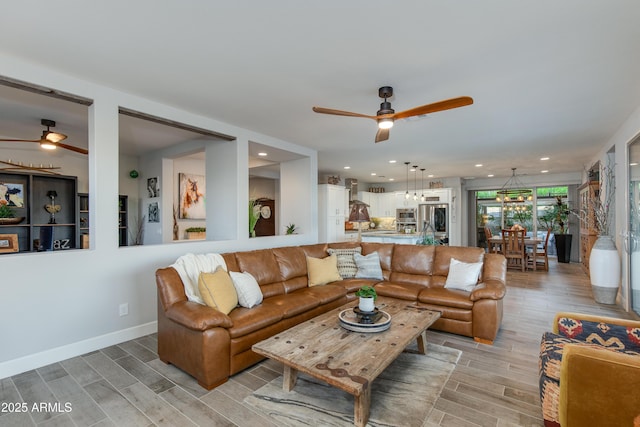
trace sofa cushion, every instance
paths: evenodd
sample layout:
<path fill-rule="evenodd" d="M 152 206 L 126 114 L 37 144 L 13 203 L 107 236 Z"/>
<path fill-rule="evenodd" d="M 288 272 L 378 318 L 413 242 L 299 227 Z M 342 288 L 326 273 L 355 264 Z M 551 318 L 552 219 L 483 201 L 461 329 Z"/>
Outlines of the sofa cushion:
<path fill-rule="evenodd" d="M 282 278 L 279 266 L 273 251 L 264 249 L 264 250 L 245 251 L 236 253 L 236 259 L 239 271 L 248 272 L 254 277 L 261 286 L 269 284 L 281 282 Z"/>
<path fill-rule="evenodd" d="M 449 307 L 453 307 L 472 310 L 474 304 L 470 299 L 470 293 L 462 290 L 448 289 L 440 287 L 431 287 L 422 289 L 417 298 L 422 303 L 438 305 Z"/>
<path fill-rule="evenodd" d="M 298 277 L 307 275 L 306 260 L 305 252 L 299 247 L 283 247 L 279 248 L 274 248 L 272 251 L 277 261 L 280 271 L 282 280 L 286 281 Z"/>
<path fill-rule="evenodd" d="M 225 314 L 229 314 L 238 304 L 238 297 L 234 286 L 229 274 L 224 269 L 219 267 L 214 273 L 208 273 L 204 272 L 200 274 L 198 284 L 199 291 L 206 305 L 215 309 Z"/>
<path fill-rule="evenodd" d="M 313 296 L 315 295 L 305 294 L 303 289 L 289 294 L 275 296 L 264 300 L 262 305 L 267 305 L 280 308 L 283 320 L 296 315 L 310 310 L 320 305 L 320 301 Z"/>
<path fill-rule="evenodd" d="M 322 259 L 310 257 L 306 258 L 307 267 L 309 282 L 309 286 L 323 285 L 335 281 L 342 280 L 337 268 L 337 255 L 332 255 Z"/>
<path fill-rule="evenodd" d="M 329 303 L 343 297 L 347 295 L 347 290 L 341 285 L 343 281 L 339 281 L 338 284 L 329 284 L 322 286 L 316 286 L 302 289 L 294 292 L 307 295 L 318 301 L 322 305 Z"/>
<path fill-rule="evenodd" d="M 379 256 L 377 252 L 373 252 L 367 255 L 361 255 L 358 253 L 354 254 L 354 260 L 357 267 L 356 278 L 365 278 L 379 280 L 383 280 L 383 276 L 382 271 L 380 264 L 380 260 Z"/>
<path fill-rule="evenodd" d="M 394 247 L 391 267 L 392 275 L 392 281 L 394 273 L 403 273 L 423 276 L 432 274 L 435 246 L 400 245 Z"/>
<path fill-rule="evenodd" d="M 433 264 L 433 275 L 448 276 L 451 258 L 454 258 L 462 262 L 471 263 L 483 262 L 485 253 L 483 248 L 447 246 L 435 246 L 435 256 Z M 482 272 L 479 279 L 482 282 Z"/>
<path fill-rule="evenodd" d="M 359 246 L 354 248 L 341 248 L 343 249 L 328 248 L 327 251 L 329 255 L 337 255 L 337 268 L 339 273 L 342 278 L 351 278 L 355 277 L 358 270 L 354 257 L 355 254 L 360 255 L 362 249 Z"/>
<path fill-rule="evenodd" d="M 251 274 L 247 272 L 242 273 L 231 271 L 229 273 L 236 291 L 239 305 L 243 307 L 250 308 L 261 303 L 263 299 L 263 295 L 257 282 Z"/>
<path fill-rule="evenodd" d="M 377 280 L 367 279 L 352 278 L 354 279 L 344 279 L 338 282 L 334 282 L 335 284 L 344 288 L 347 293 L 354 293 L 363 286 L 373 286 L 380 281 Z"/>
<path fill-rule="evenodd" d="M 454 258 L 451 258 L 449 272 L 444 287 L 448 289 L 457 289 L 471 292 L 478 282 L 478 278 L 483 266 L 483 262 L 475 263 L 466 263 L 459 261 Z"/>
<path fill-rule="evenodd" d="M 380 264 L 383 271 L 389 272 L 391 269 L 391 265 L 393 253 L 395 247 L 396 246 L 392 243 L 361 242 L 362 251 L 362 255 L 367 255 L 374 252 L 377 252 L 380 259 Z"/>
<path fill-rule="evenodd" d="M 425 286 L 419 284 L 409 283 L 399 283 L 391 281 L 385 281 L 375 285 L 375 289 L 378 295 L 392 297 L 404 300 L 416 301 L 421 291 L 425 289 Z"/>
<path fill-rule="evenodd" d="M 278 305 L 266 304 L 264 303 L 249 309 L 242 307 L 238 307 L 229 313 L 229 317 L 233 322 L 233 327 L 229 328 L 228 331 L 231 338 L 243 336 L 276 323 L 283 319 L 283 310 Z"/>

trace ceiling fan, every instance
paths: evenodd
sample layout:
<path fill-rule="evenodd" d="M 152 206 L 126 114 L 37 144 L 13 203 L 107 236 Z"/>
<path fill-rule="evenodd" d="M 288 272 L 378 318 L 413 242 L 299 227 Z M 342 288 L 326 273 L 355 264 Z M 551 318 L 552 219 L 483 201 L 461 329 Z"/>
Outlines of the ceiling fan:
<path fill-rule="evenodd" d="M 88 154 L 88 150 L 62 143 L 61 141 L 67 138 L 67 135 L 51 131 L 50 128 L 55 127 L 56 123 L 55 121 L 46 119 L 41 119 L 41 124 L 48 128 L 42 132 L 42 136 L 38 140 L 16 139 L 0 139 L 0 142 L 33 142 L 40 143 L 41 148 L 52 150 L 58 147 L 62 148 L 82 154 Z"/>
<path fill-rule="evenodd" d="M 376 143 L 389 139 L 389 130 L 393 125 L 395 120 L 407 118 L 465 106 L 473 104 L 473 99 L 470 97 L 459 97 L 424 105 L 400 112 L 396 113 L 391 107 L 391 103 L 386 100 L 393 95 L 393 88 L 389 86 L 379 87 L 379 97 L 385 100 L 380 104 L 380 108 L 375 116 L 313 106 L 313 111 L 317 113 L 345 116 L 367 118 L 375 120 L 378 124 L 378 129 L 375 140 Z"/>

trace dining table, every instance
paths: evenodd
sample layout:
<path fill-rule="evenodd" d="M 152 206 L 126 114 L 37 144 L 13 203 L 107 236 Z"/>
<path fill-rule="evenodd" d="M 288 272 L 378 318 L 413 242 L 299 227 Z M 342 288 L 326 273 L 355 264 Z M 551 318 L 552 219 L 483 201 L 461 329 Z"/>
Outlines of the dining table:
<path fill-rule="evenodd" d="M 525 236 L 524 241 L 525 248 L 531 248 L 533 249 L 529 252 L 532 256 L 532 269 L 535 270 L 537 269 L 537 246 L 543 243 L 544 239 L 539 238 L 531 236 Z M 488 247 L 490 253 L 500 253 L 503 242 L 502 235 L 495 235 L 488 239 Z"/>

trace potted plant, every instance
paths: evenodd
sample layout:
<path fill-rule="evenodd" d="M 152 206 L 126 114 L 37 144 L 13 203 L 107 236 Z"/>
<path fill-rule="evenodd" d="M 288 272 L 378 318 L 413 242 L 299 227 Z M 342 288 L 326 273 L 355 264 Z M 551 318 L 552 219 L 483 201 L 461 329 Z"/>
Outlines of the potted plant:
<path fill-rule="evenodd" d="M 286 226 L 286 235 L 291 235 L 296 233 L 297 229 L 296 225 L 294 223 L 290 223 L 290 224 Z"/>
<path fill-rule="evenodd" d="M 205 239 L 206 237 L 206 227 L 190 227 L 185 230 L 187 234 L 187 239 L 191 240 L 196 239 Z"/>
<path fill-rule="evenodd" d="M 16 218 L 14 210 L 10 207 L 7 201 L 3 199 L 0 199 L 0 224 L 16 224 L 21 222 L 25 217 Z"/>
<path fill-rule="evenodd" d="M 249 200 L 249 237 L 255 237 L 255 227 L 260 217 L 260 213 L 262 205 L 257 202 L 257 200 Z"/>
<path fill-rule="evenodd" d="M 356 291 L 355 295 L 359 297 L 359 306 L 360 311 L 368 313 L 375 311 L 375 301 L 377 298 L 377 294 L 374 288 L 370 286 L 363 286 Z"/>

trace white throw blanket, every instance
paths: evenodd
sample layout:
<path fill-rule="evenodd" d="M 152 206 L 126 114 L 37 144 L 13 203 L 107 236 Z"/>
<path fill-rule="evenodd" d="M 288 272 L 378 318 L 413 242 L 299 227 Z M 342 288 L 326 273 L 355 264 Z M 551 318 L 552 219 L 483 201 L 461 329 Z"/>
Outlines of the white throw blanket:
<path fill-rule="evenodd" d="M 186 295 L 189 301 L 205 304 L 199 292 L 198 284 L 200 273 L 205 272 L 214 272 L 220 266 L 227 272 L 227 267 L 223 257 L 219 254 L 215 253 L 199 254 L 189 253 L 178 258 L 172 266 L 178 273 L 184 285 Z"/>

